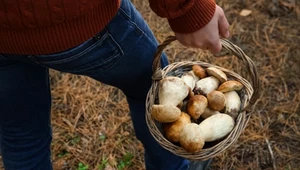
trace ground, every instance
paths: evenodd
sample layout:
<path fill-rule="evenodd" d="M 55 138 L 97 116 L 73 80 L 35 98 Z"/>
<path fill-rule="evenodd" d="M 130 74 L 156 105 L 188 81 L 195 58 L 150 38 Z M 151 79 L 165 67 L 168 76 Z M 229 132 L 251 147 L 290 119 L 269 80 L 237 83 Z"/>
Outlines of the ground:
<path fill-rule="evenodd" d="M 240 47 L 255 63 L 259 73 L 258 75 L 261 82 L 261 93 L 247 127 L 239 138 L 237 142 L 224 152 L 219 154 L 214 160 L 211 169 L 238 170 L 255 169 L 267 170 L 272 169 L 295 170 L 300 168 L 300 74 L 300 2 L 295 0 L 218 0 L 217 2 L 224 10 L 230 24 L 231 36 L 229 40 Z M 52 145 L 52 157 L 55 170 L 87 170 L 140 170 L 144 169 L 143 147 L 135 137 L 126 100 L 122 92 L 118 90 L 85 77 L 72 75 L 51 70 L 51 79 L 53 103 L 52 108 L 53 140 Z M 215 57 L 205 51 L 186 48 L 174 41 L 166 51 L 170 62 L 199 60 L 211 63 L 237 72 L 246 75 L 247 71 L 241 62 L 234 56 L 227 56 Z M 155 15 L 150 9 L 147 1 L 132 0 L 153 31 L 159 42 L 163 41 L 166 37 L 173 34 L 165 20 Z M 244 9 L 252 11 L 249 15 L 243 16 L 239 13 Z"/>

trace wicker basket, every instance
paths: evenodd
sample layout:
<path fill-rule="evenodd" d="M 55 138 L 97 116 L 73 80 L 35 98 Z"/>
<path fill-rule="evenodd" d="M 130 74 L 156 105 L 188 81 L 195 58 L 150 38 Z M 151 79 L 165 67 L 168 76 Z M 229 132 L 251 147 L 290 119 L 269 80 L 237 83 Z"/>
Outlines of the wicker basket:
<path fill-rule="evenodd" d="M 162 69 L 161 68 L 160 58 L 164 48 L 172 42 L 176 40 L 175 36 L 170 36 L 160 45 L 158 46 L 157 51 L 154 57 L 153 64 L 153 82 L 151 87 L 148 93 L 146 103 L 146 121 L 150 131 L 153 136 L 158 142 L 162 147 L 177 155 L 185 158 L 191 160 L 204 160 L 215 157 L 220 153 L 224 151 L 234 143 L 239 137 L 246 126 L 249 120 L 254 107 L 253 107 L 259 95 L 259 91 L 260 87 L 259 79 L 255 65 L 251 59 L 237 46 L 231 43 L 230 41 L 221 39 L 221 42 L 224 49 L 233 54 L 241 60 L 246 67 L 252 84 L 238 74 L 232 71 L 218 66 L 203 62 L 199 61 L 189 61 L 179 62 L 173 63 L 169 65 Z M 236 80 L 242 83 L 244 87 L 240 93 L 242 104 L 241 109 L 236 119 L 236 123 L 234 128 L 228 136 L 221 141 L 212 145 L 213 146 L 205 147 L 200 151 L 195 153 L 190 153 L 186 151 L 181 147 L 171 142 L 164 137 L 162 129 L 162 124 L 153 119 L 151 115 L 151 107 L 153 104 L 157 104 L 158 98 L 158 88 L 159 80 L 167 76 L 180 76 L 184 73 L 190 71 L 195 63 L 205 68 L 212 66 L 220 69 L 227 74 L 228 78 Z"/>

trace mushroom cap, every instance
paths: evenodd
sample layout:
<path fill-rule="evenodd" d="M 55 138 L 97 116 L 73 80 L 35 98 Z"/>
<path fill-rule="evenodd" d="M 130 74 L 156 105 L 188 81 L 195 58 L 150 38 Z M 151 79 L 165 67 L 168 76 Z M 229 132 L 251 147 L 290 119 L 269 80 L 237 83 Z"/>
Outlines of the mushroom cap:
<path fill-rule="evenodd" d="M 194 72 L 197 77 L 201 78 L 201 79 L 206 77 L 207 75 L 205 69 L 199 65 L 193 65 L 192 68 L 193 73 Z"/>
<path fill-rule="evenodd" d="M 223 93 L 231 91 L 238 91 L 242 89 L 243 88 L 243 84 L 237 81 L 233 80 L 229 80 L 221 84 L 217 90 L 223 92 Z"/>
<path fill-rule="evenodd" d="M 182 129 L 185 124 L 191 123 L 191 121 L 190 117 L 187 113 L 183 112 L 181 112 L 181 114 L 179 118 L 174 122 L 170 123 L 167 123 L 163 124 L 163 128 L 167 139 L 172 142 L 179 142 L 179 139 L 180 133 Z"/>
<path fill-rule="evenodd" d="M 217 68 L 213 67 L 208 67 L 207 69 L 206 67 L 206 71 L 208 75 L 216 77 L 222 84 L 223 82 L 227 81 L 227 75 L 221 70 Z"/>
<path fill-rule="evenodd" d="M 201 95 L 194 95 L 194 96 L 190 98 L 187 104 L 187 113 L 194 119 L 198 119 L 204 111 L 204 110 L 207 106 L 208 105 L 207 98 L 205 96 Z"/>
<path fill-rule="evenodd" d="M 168 123 L 176 121 L 180 116 L 181 115 L 181 111 L 178 107 L 171 105 L 153 105 L 152 107 L 151 114 L 154 119 L 160 122 L 164 123 Z"/>
<path fill-rule="evenodd" d="M 170 105 L 177 106 L 181 102 L 188 96 L 189 92 L 189 87 L 181 78 L 173 76 L 169 76 L 162 79 L 159 83 L 159 89 L 158 96 L 159 104 L 164 105 Z"/>
<path fill-rule="evenodd" d="M 217 111 L 221 111 L 225 106 L 225 96 L 222 92 L 218 91 L 213 91 L 207 94 L 208 105 L 210 109 Z"/>
<path fill-rule="evenodd" d="M 179 141 L 180 144 L 182 148 L 188 152 L 193 153 L 201 151 L 205 143 L 204 139 L 202 136 L 201 128 L 200 128 L 198 124 L 194 123 L 189 123 L 185 125 L 184 125 L 180 134 Z"/>

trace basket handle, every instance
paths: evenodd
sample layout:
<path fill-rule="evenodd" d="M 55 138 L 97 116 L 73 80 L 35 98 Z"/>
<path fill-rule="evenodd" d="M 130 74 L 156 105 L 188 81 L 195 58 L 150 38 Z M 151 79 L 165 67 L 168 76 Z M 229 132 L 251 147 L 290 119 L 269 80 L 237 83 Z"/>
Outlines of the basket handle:
<path fill-rule="evenodd" d="M 237 46 L 228 40 L 226 39 L 221 39 L 221 43 L 223 48 L 229 52 L 235 55 L 238 59 L 242 60 L 246 67 L 250 76 L 251 82 L 253 89 L 253 93 L 250 99 L 248 106 L 246 106 L 243 110 L 247 111 L 248 112 L 252 112 L 252 111 L 257 99 L 259 98 L 260 88 L 260 82 L 257 70 L 254 63 L 242 50 L 242 49 Z M 152 77 L 153 81 L 162 79 L 162 72 L 160 58 L 161 60 L 161 55 L 166 46 L 170 44 L 172 42 L 176 40 L 176 36 L 170 36 L 165 39 L 165 41 L 160 44 L 157 48 L 157 50 L 154 56 L 152 68 L 153 69 L 153 73 Z"/>

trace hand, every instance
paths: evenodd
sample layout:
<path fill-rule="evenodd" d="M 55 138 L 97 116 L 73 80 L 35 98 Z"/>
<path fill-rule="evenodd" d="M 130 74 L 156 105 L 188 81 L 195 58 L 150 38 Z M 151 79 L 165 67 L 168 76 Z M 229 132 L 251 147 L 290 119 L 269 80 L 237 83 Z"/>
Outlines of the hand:
<path fill-rule="evenodd" d="M 220 40 L 220 36 L 226 38 L 230 37 L 229 28 L 229 24 L 224 13 L 223 9 L 217 5 L 216 8 L 214 15 L 210 22 L 205 26 L 196 32 L 184 34 L 179 33 L 175 33 L 175 35 L 178 41 L 185 46 L 190 47 L 196 48 L 200 48 L 204 50 L 208 50 L 212 52 L 214 54 L 218 53 L 221 51 L 222 47 Z"/>

